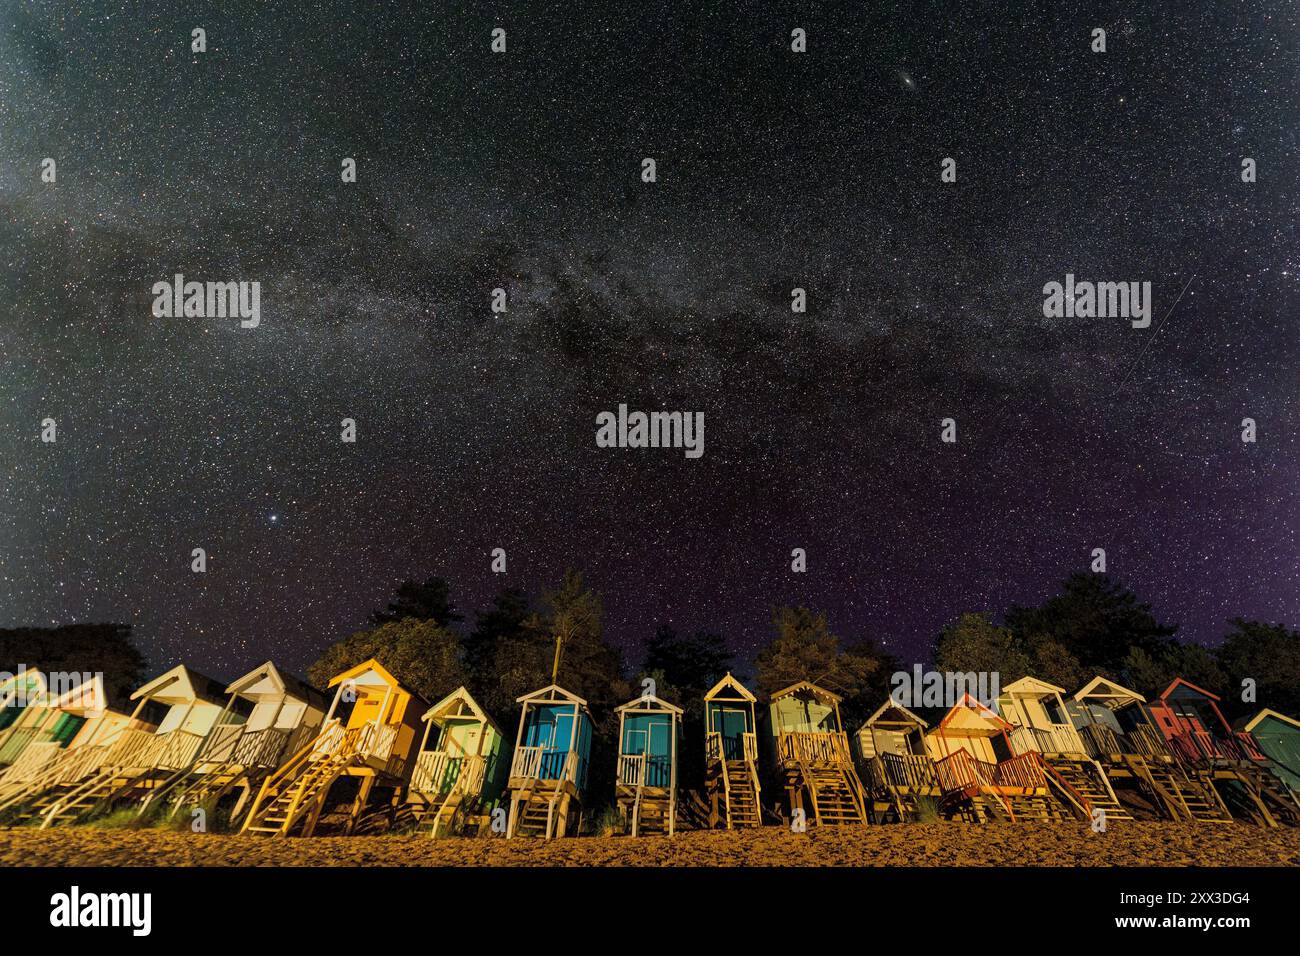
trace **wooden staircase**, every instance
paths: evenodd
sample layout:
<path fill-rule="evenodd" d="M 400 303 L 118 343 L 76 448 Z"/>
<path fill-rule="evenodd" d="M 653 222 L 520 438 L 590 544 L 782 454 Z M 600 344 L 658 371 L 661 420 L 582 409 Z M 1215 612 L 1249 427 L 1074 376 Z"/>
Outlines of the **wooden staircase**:
<path fill-rule="evenodd" d="M 244 792 L 232 809 L 231 820 L 237 820 L 244 803 L 258 781 L 260 774 L 237 763 L 225 763 L 210 767 L 203 773 L 191 773 L 175 790 L 170 800 L 169 819 L 174 817 L 183 807 L 195 808 L 213 806 L 237 788 L 243 788 Z"/>
<path fill-rule="evenodd" d="M 1209 781 L 1174 764 L 1159 762 L 1145 763 L 1147 775 L 1157 788 L 1165 793 L 1185 819 L 1203 822 L 1232 822 L 1232 816 L 1217 791 Z"/>
<path fill-rule="evenodd" d="M 577 800 L 564 785 L 564 781 L 544 781 L 534 780 L 528 786 L 512 794 L 510 815 L 507 828 L 507 837 L 532 837 L 548 839 L 564 837 L 569 828 L 569 818 Z"/>
<path fill-rule="evenodd" d="M 83 780 L 55 785 L 45 790 L 17 814 L 19 821 L 32 821 L 39 819 L 41 829 L 82 820 L 99 810 L 107 808 L 117 799 L 145 793 L 159 782 L 155 774 L 146 769 L 110 767 L 102 769 Z"/>
<path fill-rule="evenodd" d="M 1213 771 L 1217 779 L 1226 779 L 1227 784 L 1222 795 L 1234 817 L 1250 820 L 1262 826 L 1271 827 L 1300 825 L 1300 807 L 1294 796 L 1268 768 L 1249 761 L 1238 761 L 1234 765 Z"/>
<path fill-rule="evenodd" d="M 813 820 L 818 826 L 833 825 L 863 825 L 867 823 L 862 786 L 853 770 L 841 766 L 827 765 L 804 765 L 799 771 L 805 791 L 810 797 Z"/>
<path fill-rule="evenodd" d="M 755 827 L 761 826 L 761 811 L 756 769 L 751 761 L 745 759 L 713 761 L 706 782 L 706 791 L 710 806 L 709 823 L 711 827 L 724 826 L 728 829 Z"/>
<path fill-rule="evenodd" d="M 349 768 L 362 761 L 363 756 L 356 746 L 356 735 L 348 735 L 330 751 L 320 752 L 317 741 L 310 742 L 282 767 L 263 782 L 241 831 L 285 837 L 301 823 L 302 836 L 310 836 L 319 818 L 331 786 Z"/>
<path fill-rule="evenodd" d="M 1044 755 L 1044 761 L 1051 770 L 1074 794 L 1062 794 L 1069 804 L 1074 805 L 1081 800 L 1086 808 L 1085 815 L 1089 818 L 1098 808 L 1104 812 L 1104 819 L 1107 823 L 1117 820 L 1130 821 L 1134 819 L 1129 810 L 1119 801 L 1099 764 L 1090 759 L 1075 759 L 1062 755 Z M 1055 785 L 1056 781 L 1049 774 L 1048 783 Z"/>

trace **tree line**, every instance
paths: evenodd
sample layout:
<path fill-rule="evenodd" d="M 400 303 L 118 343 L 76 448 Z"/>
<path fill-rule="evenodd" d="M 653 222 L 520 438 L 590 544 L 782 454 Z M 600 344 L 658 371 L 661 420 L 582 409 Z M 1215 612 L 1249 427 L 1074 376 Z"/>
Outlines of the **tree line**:
<path fill-rule="evenodd" d="M 444 577 L 404 581 L 384 608 L 374 611 L 363 628 L 329 646 L 308 670 L 309 681 L 323 688 L 331 676 L 373 656 L 408 686 L 432 703 L 463 683 L 511 737 L 517 698 L 549 683 L 558 636 L 563 642 L 559 684 L 587 699 L 599 724 L 614 725 L 613 708 L 641 693 L 648 678 L 659 696 L 685 708 L 688 725 L 700 716 L 702 694 L 730 670 L 761 696 L 806 678 L 841 694 L 846 728 L 852 730 L 884 700 L 893 674 L 906 665 L 871 639 L 845 639 L 833 630 L 824 615 L 806 607 L 775 607 L 769 637 L 751 661 L 737 659 L 722 634 L 706 629 L 679 631 L 665 624 L 644 636 L 635 666 L 603 634 L 603 601 L 577 571 L 568 571 L 558 585 L 535 598 L 515 588 L 505 588 L 467 624 Z M 1265 706 L 1300 717 L 1300 633 L 1279 624 L 1232 619 L 1219 646 L 1211 648 L 1176 640 L 1177 626 L 1162 622 L 1130 590 L 1105 575 L 1082 572 L 1069 576 L 1056 594 L 1034 607 L 1013 606 L 1001 614 L 965 613 L 936 635 L 929 664 L 939 671 L 998 673 L 1002 685 L 1029 673 L 1072 691 L 1099 673 L 1151 698 L 1179 675 L 1220 696 L 1229 719 Z M 0 670 L 24 664 L 44 670 L 102 670 L 112 700 L 120 705 L 148 675 L 127 624 L 81 624 L 62 627 L 0 630 Z M 1243 681 L 1253 681 L 1255 700 L 1243 699 Z"/>

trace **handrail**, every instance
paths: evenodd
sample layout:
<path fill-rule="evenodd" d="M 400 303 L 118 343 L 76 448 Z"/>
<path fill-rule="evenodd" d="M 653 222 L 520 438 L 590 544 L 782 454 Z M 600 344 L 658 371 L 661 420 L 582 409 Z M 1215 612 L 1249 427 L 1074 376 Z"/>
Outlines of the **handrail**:
<path fill-rule="evenodd" d="M 1039 753 L 1028 753 L 997 762 L 993 769 L 993 786 L 1000 787 L 1038 789 L 1046 787 L 1046 782 L 1043 770 L 1045 763 Z"/>

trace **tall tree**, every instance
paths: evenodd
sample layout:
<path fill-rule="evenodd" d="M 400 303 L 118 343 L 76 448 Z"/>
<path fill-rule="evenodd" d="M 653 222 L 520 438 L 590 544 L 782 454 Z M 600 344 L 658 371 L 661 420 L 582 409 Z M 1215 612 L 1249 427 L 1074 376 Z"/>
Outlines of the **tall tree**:
<path fill-rule="evenodd" d="M 528 616 L 521 633 L 499 639 L 492 667 L 500 698 L 509 700 L 512 710 L 515 698 L 543 687 L 551 681 L 557 638 L 563 646 L 557 683 L 587 700 L 596 709 L 609 708 L 621 702 L 629 686 L 624 678 L 622 656 L 604 641 L 602 629 L 603 606 L 599 595 L 587 588 L 580 572 L 569 570 L 558 588 L 543 594 L 541 609 Z"/>
<path fill-rule="evenodd" d="M 999 683 L 1005 684 L 1026 675 L 1031 670 L 1031 657 L 1011 629 L 993 624 L 985 614 L 965 613 L 955 622 L 942 630 L 936 643 L 934 659 L 936 670 L 943 672 L 999 674 Z"/>
<path fill-rule="evenodd" d="M 663 682 L 687 692 L 707 690 L 732 669 L 734 657 L 719 634 L 698 630 L 690 634 L 680 634 L 670 626 L 664 625 L 645 641 L 646 653 L 643 668 L 647 673 L 659 672 Z"/>
<path fill-rule="evenodd" d="M 843 649 L 839 638 L 831 632 L 825 616 L 804 607 L 782 607 L 775 609 L 773 617 L 774 638 L 756 655 L 757 686 L 763 693 L 770 694 L 792 684 L 807 680 L 838 694 L 847 701 L 865 703 L 873 685 L 873 680 L 882 668 L 883 658 L 870 643 Z M 857 714 L 844 715 L 847 726 Z"/>
<path fill-rule="evenodd" d="M 389 602 L 386 610 L 372 612 L 369 623 L 377 625 L 407 619 L 430 620 L 443 627 L 463 620 L 451 599 L 449 584 L 444 578 L 433 576 L 420 583 L 408 579 L 398 586 L 395 598 Z"/>
<path fill-rule="evenodd" d="M 1221 695 L 1225 687 L 1225 677 L 1212 652 L 1199 645 L 1184 644 L 1170 639 L 1150 651 L 1140 647 L 1132 648 L 1126 656 L 1120 670 L 1123 682 L 1149 699 L 1161 693 L 1175 678 L 1180 677 L 1216 695 Z"/>
<path fill-rule="evenodd" d="M 432 704 L 469 680 L 462 662 L 462 650 L 458 636 L 448 628 L 430 620 L 405 618 L 382 624 L 375 628 L 357 632 L 331 646 L 308 670 L 309 679 L 319 687 L 325 687 L 331 678 L 371 658 L 375 659 L 407 688 L 416 692 Z"/>
<path fill-rule="evenodd" d="M 1178 628 L 1160 623 L 1152 614 L 1150 606 L 1139 601 L 1131 591 L 1102 574 L 1079 572 L 1072 575 L 1063 583 L 1062 592 L 1035 608 L 1015 606 L 1005 616 L 1005 626 L 1025 642 L 1042 635 L 1049 637 L 1070 653 L 1089 674 L 1117 670 L 1132 648 L 1139 648 L 1150 654 L 1158 652 Z"/>
<path fill-rule="evenodd" d="M 1292 716 L 1300 715 L 1300 633 L 1281 625 L 1235 618 L 1230 623 L 1230 630 L 1215 655 L 1225 677 L 1224 707 L 1232 717 L 1255 712 L 1264 706 Z M 1246 679 L 1253 681 L 1256 694 L 1254 702 L 1242 700 L 1243 683 Z"/>

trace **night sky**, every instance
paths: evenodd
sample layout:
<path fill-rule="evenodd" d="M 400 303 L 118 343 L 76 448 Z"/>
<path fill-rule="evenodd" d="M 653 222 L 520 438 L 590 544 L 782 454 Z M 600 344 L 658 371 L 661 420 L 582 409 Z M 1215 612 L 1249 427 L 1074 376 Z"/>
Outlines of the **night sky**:
<path fill-rule="evenodd" d="M 772 605 L 798 602 L 826 611 L 837 634 L 876 636 L 907 661 L 925 659 L 936 631 L 961 613 L 1041 601 L 1103 546 L 1110 570 L 1190 640 L 1214 642 L 1236 614 L 1300 626 L 1300 235 L 1300 7 L 1290 0 L 1204 4 L 750 3 L 701 2 L 297 3 L 147 4 L 49 1 L 4 4 L 0 32 L 0 626 L 127 620 L 156 670 L 180 661 L 230 677 L 269 657 L 300 670 L 387 600 L 401 578 L 443 574 L 466 612 L 507 584 L 536 593 L 576 566 L 605 597 L 607 637 L 630 653 L 660 623 L 721 630 L 744 657 L 767 639 Z M 595 447 L 595 415 L 618 406 L 705 412 L 705 454 Z M 1135 330 L 1125 318 L 1044 318 L 1043 285 L 1065 277 L 1153 283 L 1152 327 Z M 151 285 L 180 271 L 189 279 L 261 282 L 261 322 L 151 316 Z M 507 549 L 509 574 L 489 572 L 493 547 Z M 940 442 L 940 418 L 958 420 L 957 444 Z M 807 548 L 809 572 L 790 572 L 791 548 Z M 192 548 L 207 548 L 209 572 L 190 572 Z M 508 290 L 508 313 L 491 313 L 491 289 Z M 357 420 L 357 444 L 338 440 L 343 417 Z M 358 182 L 340 182 L 342 158 L 357 158 Z M 1107 53 L 1089 51 L 1092 28 L 1107 29 Z M 807 314 L 790 311 L 794 286 L 808 290 Z M 207 30 L 208 52 L 190 53 L 192 28 Z M 940 182 L 942 158 L 957 159 L 957 183 Z M 1258 421 L 1258 443 L 1242 444 L 1242 418 Z M 808 31 L 808 53 L 790 52 L 794 27 Z M 641 183 L 642 158 L 656 158 L 658 182 Z M 1241 182 L 1242 157 L 1257 160 L 1258 182 Z M 57 160 L 57 183 L 41 182 L 42 158 Z M 57 443 L 40 441 L 43 418 L 57 420 Z M 507 29 L 507 53 L 489 50 L 496 26 Z"/>

